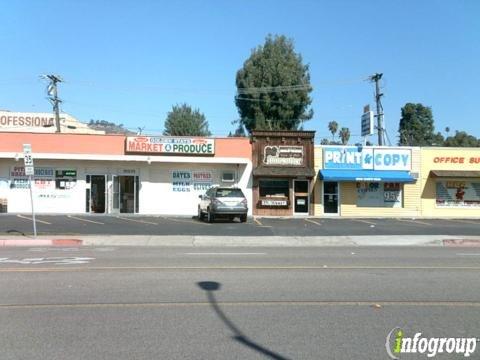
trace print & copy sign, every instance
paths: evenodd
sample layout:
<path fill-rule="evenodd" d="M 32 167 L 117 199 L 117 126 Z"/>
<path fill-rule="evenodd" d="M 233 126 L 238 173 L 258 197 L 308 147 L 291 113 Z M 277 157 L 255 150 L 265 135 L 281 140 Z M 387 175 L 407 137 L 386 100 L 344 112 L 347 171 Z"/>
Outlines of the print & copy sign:
<path fill-rule="evenodd" d="M 362 170 L 396 170 L 411 171 L 411 149 L 385 148 L 344 147 L 329 147 L 324 149 L 323 160 L 324 169 L 339 169 Z"/>

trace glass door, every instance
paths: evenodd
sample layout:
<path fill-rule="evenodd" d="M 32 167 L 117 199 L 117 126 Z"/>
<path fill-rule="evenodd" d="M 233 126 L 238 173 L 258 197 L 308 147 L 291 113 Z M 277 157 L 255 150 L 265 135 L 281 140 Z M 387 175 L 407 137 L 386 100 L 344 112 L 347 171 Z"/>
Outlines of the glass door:
<path fill-rule="evenodd" d="M 324 214 L 338 214 L 338 193 L 339 191 L 338 182 L 323 182 L 323 196 Z"/>
<path fill-rule="evenodd" d="M 120 181 L 118 176 L 116 175 L 112 175 L 112 193 L 111 191 L 112 197 L 112 204 L 111 213 L 120 213 Z"/>
<path fill-rule="evenodd" d="M 293 180 L 294 184 L 294 214 L 299 215 L 309 215 L 309 180 Z"/>

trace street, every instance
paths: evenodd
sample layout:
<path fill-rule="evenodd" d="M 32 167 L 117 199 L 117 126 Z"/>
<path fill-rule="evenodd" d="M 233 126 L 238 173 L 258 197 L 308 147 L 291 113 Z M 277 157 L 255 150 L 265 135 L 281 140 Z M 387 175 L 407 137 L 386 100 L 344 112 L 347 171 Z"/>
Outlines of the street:
<path fill-rule="evenodd" d="M 419 331 L 426 337 L 479 337 L 480 305 L 478 294 L 480 286 L 480 252 L 477 248 L 413 247 L 265 248 L 111 247 L 3 248 L 0 261 L 0 343 L 3 359 L 359 359 L 387 359 L 386 337 L 393 328 L 400 327 L 410 336 Z M 406 355 L 401 358 L 426 358 L 426 355 L 414 357 Z M 445 355 L 441 358 L 454 358 L 458 355 Z M 470 358 L 478 358 L 478 351 Z"/>

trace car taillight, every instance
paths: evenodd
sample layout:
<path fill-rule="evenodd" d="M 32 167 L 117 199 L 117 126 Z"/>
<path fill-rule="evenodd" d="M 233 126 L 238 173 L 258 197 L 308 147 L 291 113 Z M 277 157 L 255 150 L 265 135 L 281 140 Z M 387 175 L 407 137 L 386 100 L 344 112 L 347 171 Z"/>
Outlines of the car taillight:
<path fill-rule="evenodd" d="M 223 204 L 220 200 L 216 199 L 213 199 L 212 203 L 215 205 L 221 205 Z"/>
<path fill-rule="evenodd" d="M 247 199 L 243 199 L 241 202 L 241 204 L 247 206 L 248 204 Z"/>

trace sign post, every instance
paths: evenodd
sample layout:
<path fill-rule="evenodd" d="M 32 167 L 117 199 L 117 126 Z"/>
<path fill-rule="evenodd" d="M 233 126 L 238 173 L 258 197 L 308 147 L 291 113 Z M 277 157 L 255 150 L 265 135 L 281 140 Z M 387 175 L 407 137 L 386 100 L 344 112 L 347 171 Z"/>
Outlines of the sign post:
<path fill-rule="evenodd" d="M 31 202 L 32 218 L 33 224 L 34 238 L 38 237 L 37 236 L 36 224 L 34 206 L 33 196 L 32 183 L 34 172 L 33 158 L 32 153 L 31 144 L 23 144 L 24 161 L 25 173 L 28 177 L 29 181 L 29 186 Z"/>

